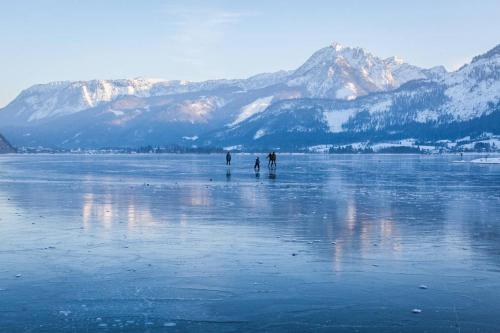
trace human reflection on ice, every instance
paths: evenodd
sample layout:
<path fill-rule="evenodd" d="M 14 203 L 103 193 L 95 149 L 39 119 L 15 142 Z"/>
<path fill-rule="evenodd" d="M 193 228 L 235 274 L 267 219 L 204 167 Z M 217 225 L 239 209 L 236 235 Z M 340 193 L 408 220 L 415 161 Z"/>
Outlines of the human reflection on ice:
<path fill-rule="evenodd" d="M 105 229 L 109 229 L 112 227 L 113 221 L 113 204 L 112 202 L 113 198 L 111 194 L 107 193 L 104 198 L 104 203 L 101 205 L 96 206 L 98 219 L 102 221 L 103 226 Z"/>
<path fill-rule="evenodd" d="M 127 228 L 129 233 L 132 233 L 140 231 L 152 231 L 159 223 L 157 219 L 151 213 L 150 209 L 146 206 L 139 209 L 137 208 L 135 203 L 133 197 L 129 201 L 127 212 Z M 117 218 L 120 222 L 124 220 L 120 213 Z M 163 219 L 161 224 L 167 224 L 168 219 Z"/>
<path fill-rule="evenodd" d="M 101 171 L 115 169 L 126 171 L 128 160 L 119 158 L 105 167 L 99 165 L 101 160 L 95 159 L 96 166 L 86 163 L 81 175 L 67 162 L 61 172 L 56 161 L 38 166 L 50 170 L 59 170 L 61 175 L 46 183 L 44 170 L 37 170 L 45 182 L 21 183 L 2 187 L 12 200 L 8 203 L 22 210 L 31 207 L 26 213 L 58 217 L 78 207 L 84 229 L 88 230 L 99 225 L 110 231 L 121 221 L 128 221 L 132 231 L 141 226 L 151 229 L 167 221 L 174 223 L 193 220 L 205 220 L 210 214 L 232 206 L 233 216 L 246 217 L 234 219 L 241 225 L 258 222 L 264 228 L 286 229 L 296 237 L 307 239 L 326 238 L 330 242 L 340 240 L 337 246 L 368 255 L 373 252 L 373 244 L 393 254 L 405 246 L 398 239 L 418 231 L 423 237 L 435 242 L 447 244 L 459 234 L 465 244 L 492 239 L 498 233 L 477 231 L 490 229 L 492 203 L 497 194 L 491 193 L 493 187 L 485 188 L 481 193 L 473 189 L 481 185 L 481 178 L 474 173 L 464 181 L 472 187 L 454 187 L 458 179 L 443 176 L 415 158 L 404 160 L 365 156 L 361 165 L 358 157 L 348 156 L 331 160 L 315 158 L 315 163 L 309 164 L 310 156 L 288 158 L 284 157 L 283 171 L 279 182 L 246 182 L 243 174 L 237 173 L 238 180 L 223 188 L 217 183 L 217 172 L 211 164 L 204 164 L 198 156 L 192 162 L 194 173 L 186 172 L 180 175 L 170 166 L 164 175 L 155 170 L 154 178 L 148 178 L 149 187 L 142 186 L 150 169 L 146 167 L 140 179 L 127 178 L 122 174 L 100 176 Z M 475 172 L 462 165 L 444 164 L 448 168 L 461 168 L 462 172 Z M 142 161 L 129 160 L 136 171 Z M 219 218 L 210 221 L 225 221 L 228 217 L 216 214 Z M 494 184 L 495 179 L 490 177 L 488 184 Z M 25 171 L 36 176 L 34 169 Z M 68 179 L 66 183 L 60 183 L 59 179 Z M 208 183 L 212 176 L 216 181 Z M 468 233 L 460 233 L 464 230 L 472 230 Z M 94 169 L 94 175 L 87 174 Z M 443 188 L 443 182 L 450 184 Z"/>
<path fill-rule="evenodd" d="M 179 191 L 182 196 L 183 197 L 190 201 L 190 206 L 193 207 L 200 206 L 204 206 L 208 207 L 213 204 L 212 199 L 208 192 L 206 187 L 198 186 L 193 186 L 186 190 Z M 182 193 L 186 191 L 188 193 Z M 163 195 L 160 192 L 159 195 Z"/>
<path fill-rule="evenodd" d="M 92 214 L 93 204 L 93 194 L 91 193 L 87 193 L 83 195 L 82 216 L 82 221 L 84 229 L 89 230 L 90 226 L 89 222 Z"/>
<path fill-rule="evenodd" d="M 133 230 L 135 228 L 137 220 L 137 215 L 135 205 L 133 201 L 134 200 L 131 200 L 128 205 L 127 216 L 127 223 L 129 230 Z"/>
<path fill-rule="evenodd" d="M 107 193 L 103 195 L 98 195 L 95 193 L 85 193 L 83 196 L 81 213 L 82 219 L 82 223 L 84 230 L 89 230 L 100 226 L 105 230 L 112 231 L 114 224 L 126 222 L 129 231 L 133 231 L 141 227 L 150 227 L 156 224 L 155 218 L 152 216 L 148 206 L 144 205 L 137 209 L 135 201 L 137 198 L 132 195 L 124 193 L 115 192 L 113 193 Z"/>
<path fill-rule="evenodd" d="M 82 206 L 82 220 L 83 228 L 87 230 L 91 228 L 95 223 L 99 223 L 106 229 L 111 229 L 113 224 L 114 220 L 113 196 L 109 193 L 105 195 L 102 202 L 97 201 L 95 195 L 92 193 L 86 193 L 83 195 Z"/>

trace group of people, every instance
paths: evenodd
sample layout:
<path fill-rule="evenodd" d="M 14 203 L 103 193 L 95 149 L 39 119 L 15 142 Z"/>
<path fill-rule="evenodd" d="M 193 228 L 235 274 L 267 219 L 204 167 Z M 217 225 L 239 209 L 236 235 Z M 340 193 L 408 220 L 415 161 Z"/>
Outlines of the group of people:
<path fill-rule="evenodd" d="M 268 167 L 272 169 L 272 168 L 276 169 L 276 154 L 273 150 L 273 152 L 271 152 L 267 155 L 268 163 Z M 257 157 L 256 158 L 254 166 L 254 170 L 259 171 L 260 171 L 260 159 L 261 158 Z M 226 165 L 230 166 L 231 164 L 231 153 L 228 151 L 226 154 Z"/>
<path fill-rule="evenodd" d="M 270 152 L 267 157 L 268 161 L 268 167 L 275 168 L 276 168 L 276 154 L 273 150 L 273 152 Z"/>

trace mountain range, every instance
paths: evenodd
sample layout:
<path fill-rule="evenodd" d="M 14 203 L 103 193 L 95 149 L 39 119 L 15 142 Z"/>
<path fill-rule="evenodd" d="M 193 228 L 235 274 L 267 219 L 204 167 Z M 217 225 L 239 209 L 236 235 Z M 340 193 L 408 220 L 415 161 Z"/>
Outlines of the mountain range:
<path fill-rule="evenodd" d="M 361 48 L 333 44 L 317 51 L 301 66 L 295 70 L 261 74 L 245 79 L 196 82 L 138 78 L 118 80 L 67 81 L 36 85 L 24 90 L 10 103 L 0 111 L 0 129 L 15 146 L 38 146 L 68 148 L 130 147 L 172 144 L 191 146 L 231 147 L 244 150 L 275 148 L 297 150 L 316 145 L 348 144 L 412 138 L 419 140 L 449 140 L 482 133 L 500 134 L 500 44 L 456 71 L 447 72 L 443 66 L 426 69 L 411 65 L 395 57 L 382 59 Z"/>

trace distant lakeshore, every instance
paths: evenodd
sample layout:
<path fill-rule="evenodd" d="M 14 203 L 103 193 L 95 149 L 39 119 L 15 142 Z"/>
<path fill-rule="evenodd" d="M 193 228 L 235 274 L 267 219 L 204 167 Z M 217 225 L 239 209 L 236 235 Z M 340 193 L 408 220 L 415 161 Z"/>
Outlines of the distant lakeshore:
<path fill-rule="evenodd" d="M 485 149 L 453 150 L 438 149 L 432 150 L 408 146 L 389 146 L 375 150 L 370 148 L 368 149 L 356 149 L 349 146 L 339 149 L 331 148 L 315 150 L 282 150 L 278 148 L 271 149 L 251 150 L 244 150 L 220 148 L 190 148 L 186 147 L 170 148 L 153 148 L 149 147 L 133 148 L 110 148 L 88 149 L 84 148 L 74 149 L 36 147 L 24 147 L 18 148 L 14 154 L 86 154 L 90 155 L 121 154 L 142 154 L 146 155 L 163 154 L 221 154 L 230 151 L 237 154 L 260 154 L 275 151 L 281 154 L 285 154 L 344 155 L 357 155 L 362 154 L 371 155 L 384 154 L 439 155 L 479 155 L 500 155 L 500 150 Z"/>

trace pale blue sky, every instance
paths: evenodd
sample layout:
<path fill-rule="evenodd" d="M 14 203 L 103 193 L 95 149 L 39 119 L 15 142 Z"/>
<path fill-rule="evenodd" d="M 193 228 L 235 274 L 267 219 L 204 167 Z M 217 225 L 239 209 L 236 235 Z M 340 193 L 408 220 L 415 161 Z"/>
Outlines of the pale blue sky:
<path fill-rule="evenodd" d="M 347 0 L 343 1 L 323 0 L 291 1 L 253 0 L 249 1 L 227 0 L 214 1 L 106 0 L 0 0 L 0 106 L 7 104 L 23 89 L 33 84 L 59 80 L 83 80 L 97 78 L 151 77 L 173 79 L 202 80 L 216 78 L 240 78 L 263 72 L 297 68 L 314 52 L 335 40 L 345 45 L 361 46 L 381 57 L 396 55 L 415 65 L 427 67 L 443 64 L 449 69 L 454 69 L 466 62 L 473 56 L 486 51 L 500 42 L 500 0 L 467 1 L 453 0 L 427 0 L 411 1 L 391 0 L 363 1 Z"/>

